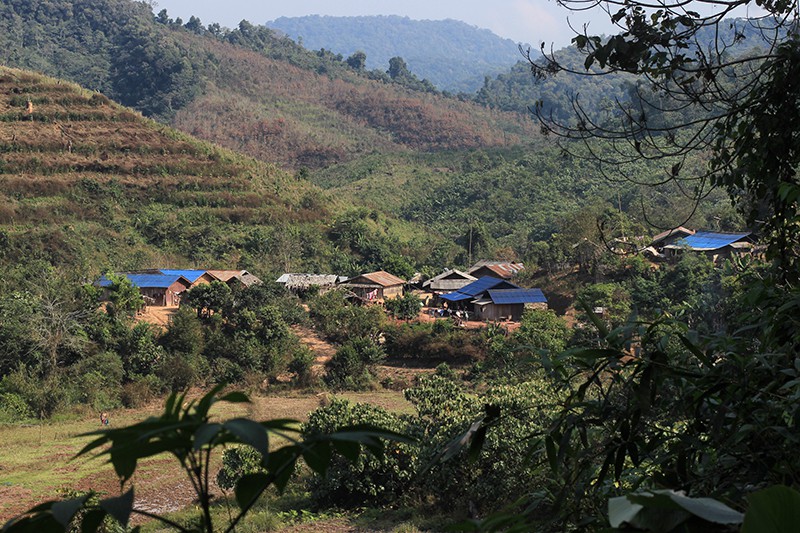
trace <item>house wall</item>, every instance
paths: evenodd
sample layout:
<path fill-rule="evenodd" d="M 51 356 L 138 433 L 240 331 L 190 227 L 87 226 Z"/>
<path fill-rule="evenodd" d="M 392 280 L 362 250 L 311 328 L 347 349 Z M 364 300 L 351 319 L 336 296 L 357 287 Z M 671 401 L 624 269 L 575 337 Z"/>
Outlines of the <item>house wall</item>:
<path fill-rule="evenodd" d="M 516 321 L 520 320 L 525 308 L 524 304 L 508 304 L 504 305 L 490 304 L 483 306 L 475 306 L 476 315 L 479 320 L 511 320 Z"/>
<path fill-rule="evenodd" d="M 391 287 L 386 287 L 382 289 L 382 293 L 381 297 L 384 299 L 392 299 L 402 297 L 403 293 L 403 289 L 402 285 Z"/>
<path fill-rule="evenodd" d="M 153 306 L 166 306 L 170 307 L 179 305 L 180 303 L 182 293 L 188 289 L 183 283 L 175 282 L 168 288 L 140 287 L 139 290 L 142 295 L 153 299 Z"/>

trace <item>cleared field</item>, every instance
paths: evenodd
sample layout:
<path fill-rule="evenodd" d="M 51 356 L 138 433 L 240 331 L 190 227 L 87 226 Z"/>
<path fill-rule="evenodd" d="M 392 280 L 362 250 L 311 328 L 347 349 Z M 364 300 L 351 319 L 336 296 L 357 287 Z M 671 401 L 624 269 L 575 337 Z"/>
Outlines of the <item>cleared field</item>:
<path fill-rule="evenodd" d="M 95 490 L 111 495 L 118 494 L 120 488 L 111 466 L 102 459 L 70 459 L 91 439 L 80 434 L 100 429 L 99 417 L 87 415 L 82 418 L 25 426 L 0 426 L 0 523 L 42 501 L 59 498 L 63 490 Z M 171 457 L 165 456 L 143 462 L 132 480 L 136 489 L 137 508 L 159 513 L 177 510 L 193 502 L 193 493 L 177 463 Z M 276 418 L 294 418 L 302 421 L 326 399 L 326 395 L 290 395 L 255 397 L 250 405 L 217 404 L 215 414 L 222 419 L 238 416 L 247 416 L 257 420 Z M 339 394 L 352 401 L 370 403 L 398 412 L 411 412 L 412 408 L 398 391 Z M 110 411 L 110 422 L 115 426 L 127 425 L 161 412 L 161 404 L 154 404 L 142 409 Z"/>

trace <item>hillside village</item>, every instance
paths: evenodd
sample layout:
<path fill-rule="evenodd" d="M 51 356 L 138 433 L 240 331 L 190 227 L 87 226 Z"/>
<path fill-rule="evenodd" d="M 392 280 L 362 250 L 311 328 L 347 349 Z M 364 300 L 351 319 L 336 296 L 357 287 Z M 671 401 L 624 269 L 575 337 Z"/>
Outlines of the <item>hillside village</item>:
<path fill-rule="evenodd" d="M 610 531 L 794 532 L 800 507 L 800 177 L 800 88 L 793 70 L 800 62 L 797 2 L 761 4 L 767 18 L 725 19 L 693 12 L 694 2 L 653 10 L 636 0 L 609 14 L 621 34 L 578 37 L 564 50 L 526 51 L 517 65 L 474 79 L 469 93 L 443 90 L 411 70 L 411 56 L 368 69 L 364 51 L 310 50 L 300 41 L 245 19 L 230 28 L 136 0 L 11 0 L 0 3 L 0 515 L 4 533 L 143 531 L 263 532 Z"/>

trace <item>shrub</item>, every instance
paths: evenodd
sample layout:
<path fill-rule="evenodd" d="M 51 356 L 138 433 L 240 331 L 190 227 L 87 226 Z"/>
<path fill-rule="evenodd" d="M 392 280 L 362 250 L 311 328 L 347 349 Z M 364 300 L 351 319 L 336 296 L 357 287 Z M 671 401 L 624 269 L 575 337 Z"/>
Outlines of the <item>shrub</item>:
<path fill-rule="evenodd" d="M 385 354 L 382 348 L 374 343 L 370 339 L 356 338 L 348 342 L 340 348 L 326 365 L 326 374 L 324 380 L 329 387 L 339 390 L 363 390 L 369 388 L 374 379 L 372 371 L 372 366 L 384 358 Z"/>
<path fill-rule="evenodd" d="M 5 392 L 7 393 L 0 393 L 0 423 L 8 423 L 21 421 L 33 417 L 33 413 L 24 398 L 19 394 Z"/>
<path fill-rule="evenodd" d="M 333 459 L 325 477 L 315 476 L 310 480 L 312 495 L 318 504 L 345 507 L 382 505 L 397 499 L 407 492 L 416 471 L 416 453 L 414 447 L 398 443 L 388 443 L 382 457 L 361 453 L 355 462 L 351 462 L 337 455 Z M 365 404 L 354 404 L 342 399 L 334 398 L 331 403 L 312 412 L 302 430 L 305 437 L 333 432 L 346 426 L 361 424 L 370 424 L 384 429 L 403 433 L 407 430 L 407 422 L 400 417 L 376 406 Z"/>
<path fill-rule="evenodd" d="M 154 399 L 160 390 L 162 385 L 159 379 L 154 375 L 137 376 L 131 381 L 123 385 L 120 397 L 123 406 L 130 408 L 137 408 L 145 405 Z"/>
<path fill-rule="evenodd" d="M 297 350 L 288 366 L 288 370 L 294 375 L 294 384 L 301 387 L 309 387 L 313 385 L 314 380 L 314 376 L 312 372 L 312 367 L 315 360 L 314 353 L 307 348 Z"/>
<path fill-rule="evenodd" d="M 249 446 L 237 446 L 224 450 L 222 457 L 222 465 L 216 476 L 217 484 L 224 490 L 230 490 L 234 488 L 236 484 L 243 476 L 264 471 L 261 466 L 262 456 L 257 450 Z"/>

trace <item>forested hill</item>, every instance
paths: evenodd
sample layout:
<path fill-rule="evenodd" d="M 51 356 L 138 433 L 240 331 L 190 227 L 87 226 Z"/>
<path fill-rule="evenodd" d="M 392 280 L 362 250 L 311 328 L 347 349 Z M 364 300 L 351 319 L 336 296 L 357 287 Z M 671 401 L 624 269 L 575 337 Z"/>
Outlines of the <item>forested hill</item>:
<path fill-rule="evenodd" d="M 440 89 L 455 92 L 475 93 L 481 86 L 485 76 L 494 76 L 503 72 L 520 60 L 519 43 L 499 37 L 490 31 L 455 20 L 413 20 L 407 17 L 393 16 L 373 16 L 339 17 L 314 15 L 301 17 L 282 17 L 266 23 L 268 27 L 278 29 L 310 49 L 326 49 L 349 57 L 360 51 L 365 53 L 366 67 L 387 70 L 390 58 L 402 57 L 412 73 L 431 82 Z"/>
<path fill-rule="evenodd" d="M 0 63 L 69 79 L 194 135 L 273 163 L 293 168 L 326 166 L 378 150 L 385 152 L 411 150 L 433 151 L 514 144 L 530 139 L 533 129 L 531 121 L 517 114 L 492 112 L 472 103 L 439 95 L 408 72 L 397 72 L 394 78 L 355 67 L 330 52 L 311 52 L 266 28 L 242 22 L 237 29 L 227 30 L 213 24 L 205 25 L 193 16 L 189 21 L 173 20 L 164 12 L 155 17 L 147 4 L 128 0 L 9 0 L 0 4 Z"/>
<path fill-rule="evenodd" d="M 63 81 L 25 71 L 0 67 L 0 198 L 0 269 L 49 264 L 69 268 L 87 278 L 112 270 L 161 267 L 244 268 L 264 276 L 283 271 L 333 271 L 348 275 L 383 264 L 395 266 L 399 275 L 413 274 L 414 261 L 422 260 L 430 248 L 440 246 L 435 236 L 374 212 L 361 223 L 360 236 L 371 245 L 367 251 L 352 244 L 349 234 L 334 231 L 338 220 L 353 211 L 352 205 L 337 199 L 275 167 L 195 139 L 148 119 L 111 101 L 104 96 Z"/>

